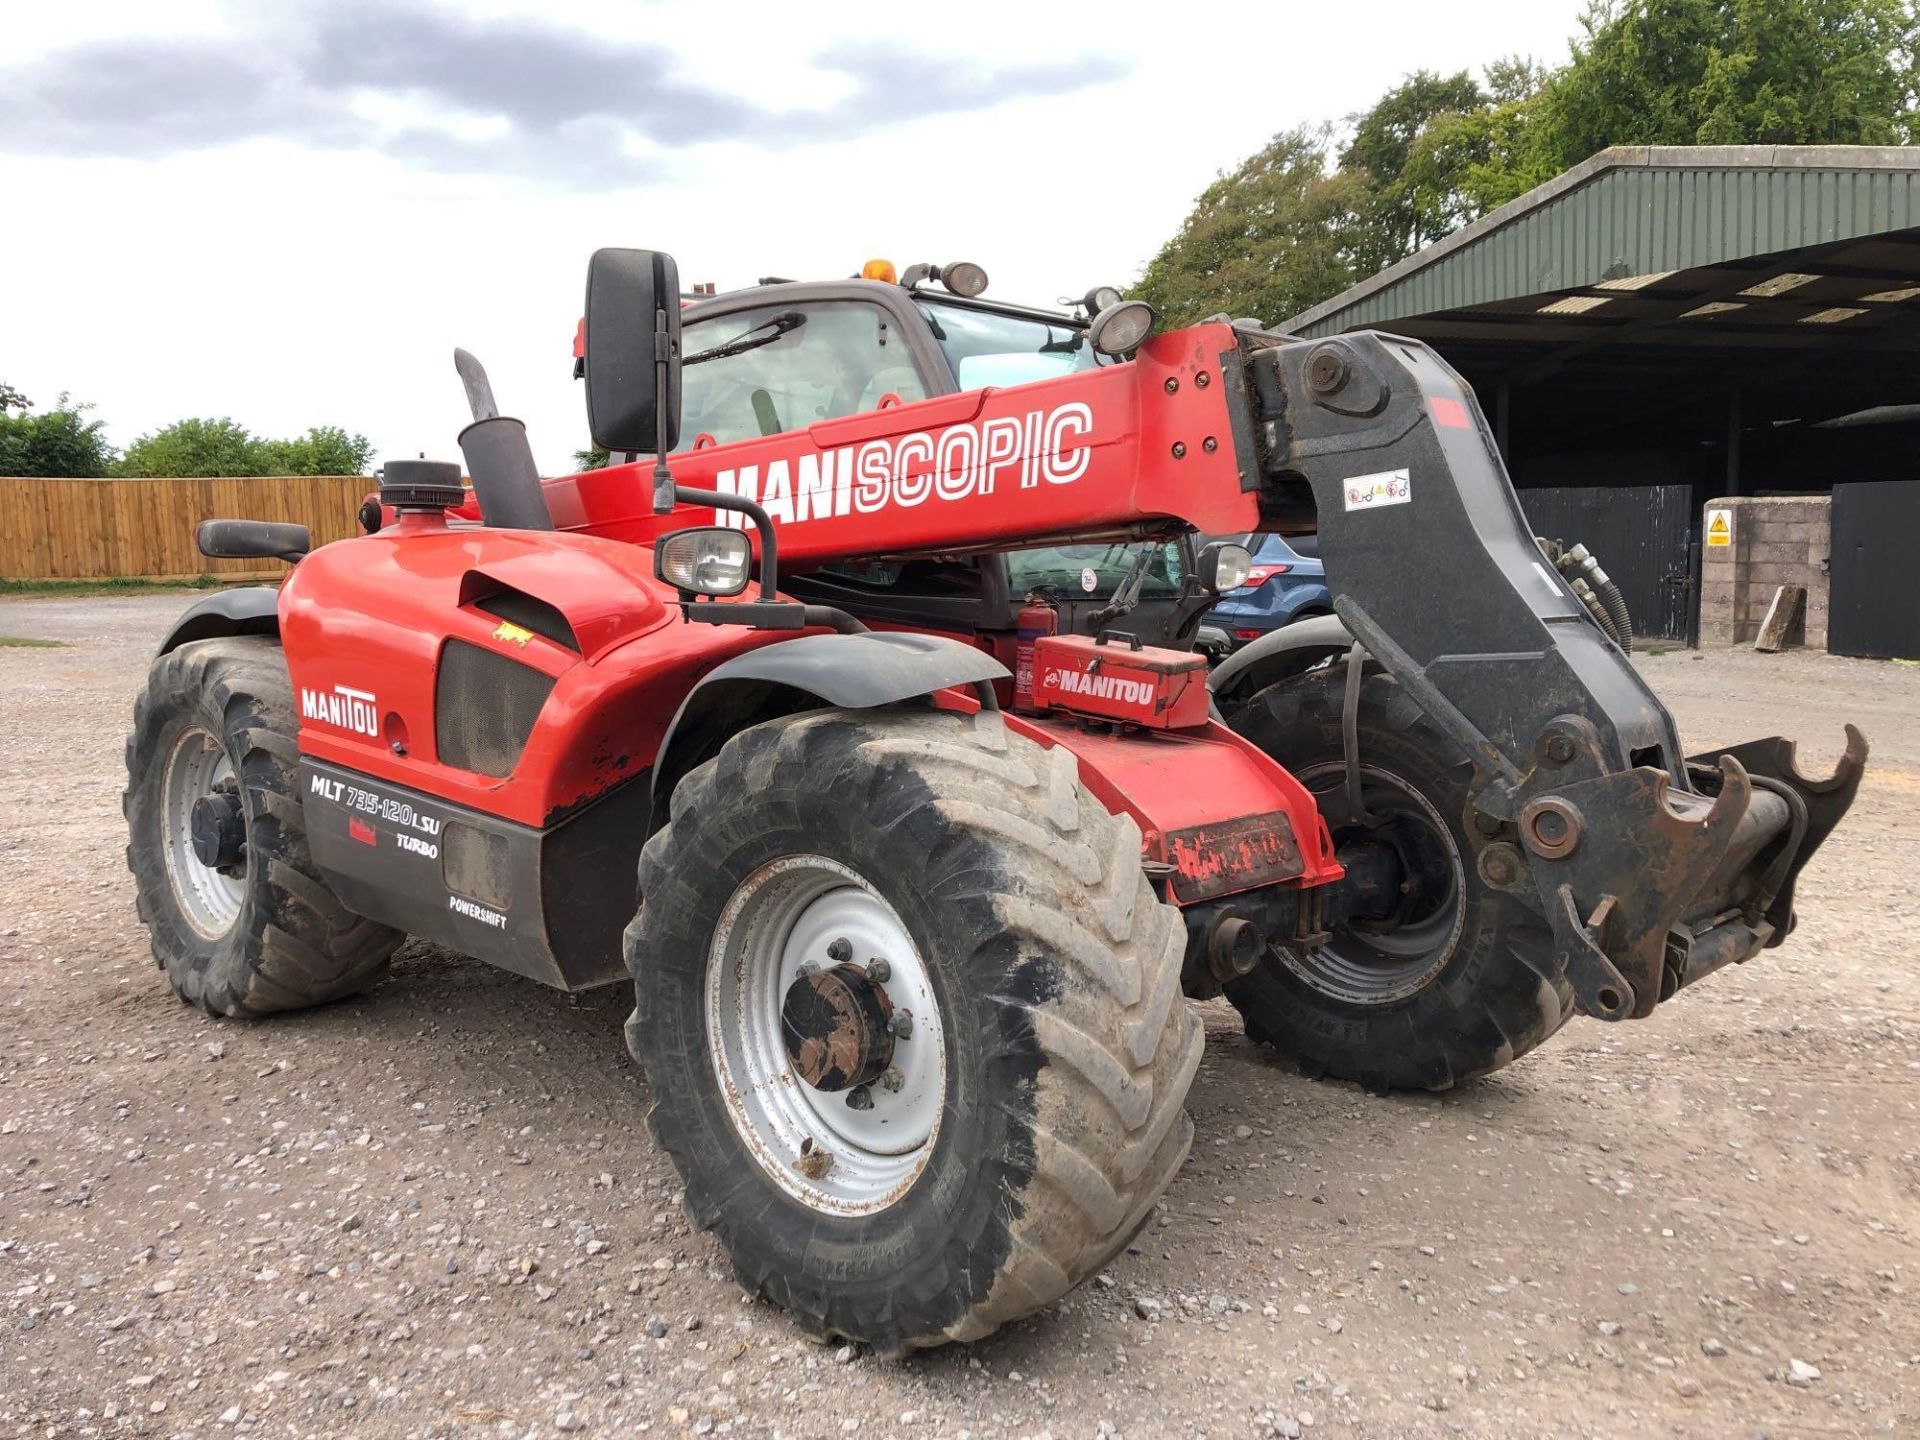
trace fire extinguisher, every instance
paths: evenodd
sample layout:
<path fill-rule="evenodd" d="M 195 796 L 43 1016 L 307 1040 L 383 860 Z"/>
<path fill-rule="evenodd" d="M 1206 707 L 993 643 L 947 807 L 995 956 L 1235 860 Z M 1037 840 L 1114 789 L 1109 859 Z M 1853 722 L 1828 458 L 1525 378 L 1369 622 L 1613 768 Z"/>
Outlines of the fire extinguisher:
<path fill-rule="evenodd" d="M 1029 711 L 1033 709 L 1033 676 L 1035 644 L 1039 638 L 1056 634 L 1058 629 L 1058 616 L 1055 608 L 1036 595 L 1030 596 L 1016 616 L 1017 653 L 1014 698 L 1016 710 Z"/>

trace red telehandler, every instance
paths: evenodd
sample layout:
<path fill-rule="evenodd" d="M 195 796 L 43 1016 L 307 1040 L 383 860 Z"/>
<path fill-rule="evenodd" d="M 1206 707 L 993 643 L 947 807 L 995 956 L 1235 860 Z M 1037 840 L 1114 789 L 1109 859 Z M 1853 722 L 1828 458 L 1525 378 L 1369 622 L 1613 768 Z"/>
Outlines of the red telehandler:
<path fill-rule="evenodd" d="M 367 534 L 310 552 L 299 527 L 207 521 L 202 550 L 295 560 L 284 585 L 214 595 L 183 616 L 155 660 L 128 745 L 129 858 L 154 952 L 182 998 L 219 1015 L 257 1015 L 321 1003 L 371 984 L 409 933 L 562 988 L 631 982 L 630 1048 L 649 1080 L 652 1132 L 680 1170 L 692 1222 L 719 1235 L 745 1288 L 787 1307 L 808 1330 L 896 1351 L 979 1336 L 1062 1295 L 1128 1242 L 1185 1156 L 1202 1027 L 1182 998 L 1227 994 L 1249 1029 L 1312 1072 L 1434 1090 L 1497 1069 L 1551 1036 L 1569 1017 L 1642 1018 L 1686 985 L 1786 938 L 1798 873 L 1853 800 L 1867 750 L 1856 730 L 1833 778 L 1806 779 L 1781 738 L 1688 756 L 1665 709 L 1533 540 L 1470 389 L 1425 345 L 1371 332 L 1309 342 L 1224 318 L 1154 335 L 1148 308 L 1105 291 L 1064 314 L 990 302 L 971 264 L 827 283 L 777 282 L 684 304 L 670 256 L 606 249 L 592 257 L 580 359 L 592 436 L 618 463 L 545 481 L 471 356 L 456 357 L 476 418 L 460 439 L 473 492 L 452 463 L 389 461 Z M 1190 644 L 1202 612 L 1246 573 L 1241 547 L 1186 536 L 1317 531 L 1338 614 L 1282 628 L 1210 673 Z"/>

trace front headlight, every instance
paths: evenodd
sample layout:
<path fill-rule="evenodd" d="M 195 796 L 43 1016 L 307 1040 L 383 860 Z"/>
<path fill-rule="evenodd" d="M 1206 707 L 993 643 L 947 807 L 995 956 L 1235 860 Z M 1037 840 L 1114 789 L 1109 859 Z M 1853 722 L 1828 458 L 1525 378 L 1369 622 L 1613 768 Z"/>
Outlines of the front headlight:
<path fill-rule="evenodd" d="M 751 547 L 747 534 L 722 527 L 699 527 L 675 531 L 661 538 L 655 545 L 655 575 L 659 579 L 683 592 L 721 597 L 737 595 L 745 589 L 750 579 Z"/>
<path fill-rule="evenodd" d="M 1251 554 L 1245 546 L 1232 542 L 1215 541 L 1205 546 L 1198 558 L 1197 577 L 1204 588 L 1215 594 L 1223 594 L 1241 588 L 1246 583 L 1252 568 Z"/>

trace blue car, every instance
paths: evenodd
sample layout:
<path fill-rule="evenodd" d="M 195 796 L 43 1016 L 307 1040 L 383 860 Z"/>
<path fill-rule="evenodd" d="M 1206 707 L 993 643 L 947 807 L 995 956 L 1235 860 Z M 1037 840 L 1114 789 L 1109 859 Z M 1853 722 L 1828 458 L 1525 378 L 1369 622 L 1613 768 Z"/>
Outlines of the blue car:
<path fill-rule="evenodd" d="M 1321 560 L 1306 551 L 1317 552 L 1317 536 L 1295 536 L 1291 543 L 1277 534 L 1253 534 L 1216 537 L 1244 544 L 1252 555 L 1253 563 L 1246 586 L 1224 594 L 1203 618 L 1203 625 L 1224 639 L 1229 653 L 1295 619 L 1332 613 L 1332 603 Z"/>

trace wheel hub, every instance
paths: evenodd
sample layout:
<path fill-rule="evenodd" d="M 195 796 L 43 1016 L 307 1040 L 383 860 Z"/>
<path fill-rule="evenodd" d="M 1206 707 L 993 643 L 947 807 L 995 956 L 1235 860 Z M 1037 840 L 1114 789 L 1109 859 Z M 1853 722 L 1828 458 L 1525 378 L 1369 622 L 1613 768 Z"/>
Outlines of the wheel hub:
<path fill-rule="evenodd" d="M 161 836 L 169 887 L 186 923 L 203 937 L 217 939 L 229 932 L 242 911 L 246 890 L 246 824 L 234 768 L 221 743 L 207 729 L 193 726 L 182 729 L 167 756 L 160 782 Z"/>
<path fill-rule="evenodd" d="M 723 1100 L 745 1149 L 782 1190 L 818 1212 L 839 1215 L 872 1214 L 898 1201 L 931 1162 L 947 1090 L 947 1036 L 933 968 L 898 913 L 870 882 L 839 860 L 815 854 L 790 854 L 769 861 L 739 883 L 715 925 L 707 972 L 707 1042 Z"/>
<path fill-rule="evenodd" d="M 794 1073 L 816 1090 L 835 1093 L 870 1084 L 885 1074 L 893 1059 L 892 1004 L 885 990 L 866 968 L 841 963 L 828 969 L 815 969 L 799 974 L 786 991 L 781 1012 L 782 1039 Z"/>
<path fill-rule="evenodd" d="M 1339 922 L 1385 922 L 1393 917 L 1410 887 L 1417 887 L 1419 879 L 1408 872 L 1402 856 L 1392 844 L 1377 840 L 1367 839 L 1340 843 L 1335 854 L 1347 873 L 1339 885 Z"/>
<path fill-rule="evenodd" d="M 194 853 L 204 866 L 230 874 L 240 866 L 244 853 L 246 833 L 245 821 L 239 797 L 231 791 L 220 790 L 199 797 L 193 804 L 190 815 L 190 838 Z"/>
<path fill-rule="evenodd" d="M 1418 789 L 1398 776 L 1362 763 L 1361 788 L 1372 824 L 1355 823 L 1345 805 L 1344 765 L 1333 763 L 1307 767 L 1298 774 L 1327 813 L 1339 857 L 1349 873 L 1329 903 L 1326 936 L 1316 944 L 1278 949 L 1280 962 L 1314 989 L 1350 1005 L 1396 1004 L 1433 982 L 1448 965 L 1465 923 L 1464 871 L 1457 846 L 1440 815 Z"/>

